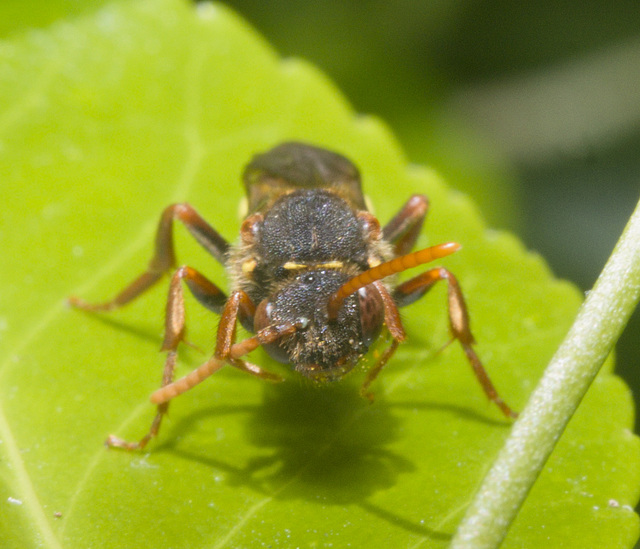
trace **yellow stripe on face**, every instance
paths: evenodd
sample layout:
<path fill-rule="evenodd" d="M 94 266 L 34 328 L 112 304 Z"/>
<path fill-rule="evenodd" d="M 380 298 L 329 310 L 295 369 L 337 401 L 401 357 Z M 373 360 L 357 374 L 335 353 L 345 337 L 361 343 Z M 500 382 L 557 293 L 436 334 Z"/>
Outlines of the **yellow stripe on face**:
<path fill-rule="evenodd" d="M 334 269 L 340 269 L 344 267 L 344 263 L 341 261 L 332 261 L 326 263 L 320 264 L 316 266 L 317 268 Z"/>
<path fill-rule="evenodd" d="M 282 267 L 287 270 L 291 270 L 316 269 L 340 269 L 344 267 L 344 263 L 341 261 L 332 261 L 327 263 L 315 264 L 311 265 L 292 262 L 286 262 Z"/>
<path fill-rule="evenodd" d="M 289 270 L 299 270 L 304 269 L 308 267 L 306 264 L 301 264 L 293 262 L 286 262 L 283 266 L 284 269 Z"/>

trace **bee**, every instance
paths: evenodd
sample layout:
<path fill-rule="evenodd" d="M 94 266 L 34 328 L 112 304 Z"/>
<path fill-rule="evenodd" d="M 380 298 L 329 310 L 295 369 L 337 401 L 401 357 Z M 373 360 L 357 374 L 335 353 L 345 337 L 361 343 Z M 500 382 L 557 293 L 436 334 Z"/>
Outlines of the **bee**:
<path fill-rule="evenodd" d="M 161 387 L 150 396 L 158 410 L 148 432 L 138 442 L 129 442 L 111 434 L 105 443 L 112 448 L 141 449 L 157 434 L 170 401 L 228 365 L 267 381 L 282 381 L 281 377 L 245 359 L 246 355 L 260 346 L 278 362 L 286 364 L 301 375 L 321 383 L 339 380 L 356 366 L 385 328 L 391 336 L 391 342 L 367 373 L 361 389 L 362 396 L 372 399 L 369 387 L 406 337 L 398 309 L 418 300 L 441 280 L 448 284 L 448 311 L 452 338 L 459 342 L 486 395 L 508 418 L 517 416 L 498 394 L 473 347 L 475 343 L 463 294 L 455 276 L 443 267 L 434 267 L 400 284 L 392 275 L 452 254 L 461 247 L 453 241 L 412 252 L 430 205 L 422 194 L 413 194 L 384 228 L 366 206 L 359 173 L 355 165 L 341 154 L 299 142 L 287 142 L 254 157 L 246 167 L 243 178 L 248 206 L 237 244 L 231 245 L 187 203 L 169 205 L 161 215 L 155 239 L 155 252 L 144 272 L 111 300 L 93 305 L 73 296 L 68 300 L 72 306 L 89 311 L 109 311 L 131 302 L 172 271 L 168 294 L 162 350 L 167 352 Z M 178 348 L 185 335 L 184 284 L 202 306 L 220 315 L 215 352 L 210 359 L 181 379 L 173 380 Z M 232 281 L 229 295 L 191 266 L 176 267 L 173 239 L 173 220 L 179 220 L 203 248 L 226 267 Z M 235 339 L 238 322 L 253 335 L 237 343 Z"/>

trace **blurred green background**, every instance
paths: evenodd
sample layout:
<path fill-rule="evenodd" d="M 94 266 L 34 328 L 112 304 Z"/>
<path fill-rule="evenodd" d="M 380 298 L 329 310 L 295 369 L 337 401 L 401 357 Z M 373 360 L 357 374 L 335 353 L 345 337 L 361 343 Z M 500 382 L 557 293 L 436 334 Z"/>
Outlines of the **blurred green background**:
<path fill-rule="evenodd" d="M 637 0 L 567 0 L 521 3 L 504 0 L 412 0 L 343 2 L 335 0 L 267 3 L 262 0 L 231 0 L 226 3 L 243 15 L 284 56 L 302 57 L 312 62 L 333 79 L 358 112 L 374 114 L 387 121 L 400 140 L 411 161 L 432 166 L 442 173 L 451 185 L 473 195 L 491 226 L 513 230 L 529 247 L 545 256 L 558 276 L 573 281 L 584 290 L 591 288 L 640 196 L 640 7 Z M 30 27 L 42 27 L 62 17 L 90 12 L 106 0 L 2 0 L 0 7 L 0 35 L 8 36 Z M 618 371 L 640 396 L 640 314 L 636 312 L 618 345 Z"/>

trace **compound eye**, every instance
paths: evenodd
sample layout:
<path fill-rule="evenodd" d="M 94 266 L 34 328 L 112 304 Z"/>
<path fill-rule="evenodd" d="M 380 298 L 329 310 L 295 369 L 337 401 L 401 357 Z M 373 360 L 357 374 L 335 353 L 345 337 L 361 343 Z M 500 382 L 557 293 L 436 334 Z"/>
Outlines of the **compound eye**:
<path fill-rule="evenodd" d="M 360 308 L 360 316 L 364 343 L 368 346 L 372 344 L 378 336 L 381 330 L 384 320 L 384 306 L 380 294 L 369 286 L 366 286 L 358 291 L 358 296 Z"/>
<path fill-rule="evenodd" d="M 273 312 L 274 306 L 268 299 L 264 299 L 258 306 L 255 313 L 254 318 L 254 330 L 257 331 L 271 325 L 272 323 L 271 316 Z"/>

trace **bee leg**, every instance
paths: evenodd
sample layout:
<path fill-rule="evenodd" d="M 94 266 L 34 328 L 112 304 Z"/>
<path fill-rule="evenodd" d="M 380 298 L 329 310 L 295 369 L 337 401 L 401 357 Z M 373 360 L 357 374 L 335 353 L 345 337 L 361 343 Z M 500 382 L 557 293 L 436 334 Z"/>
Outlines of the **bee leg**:
<path fill-rule="evenodd" d="M 389 347 L 386 348 L 376 363 L 367 373 L 365 380 L 362 385 L 360 391 L 361 396 L 368 399 L 372 403 L 374 399 L 374 394 L 370 391 L 368 389 L 379 373 L 393 355 L 400 342 L 394 339 Z"/>
<path fill-rule="evenodd" d="M 282 381 L 281 377 L 266 371 L 257 366 L 244 361 L 240 358 L 262 345 L 271 343 L 284 336 L 292 334 L 302 326 L 296 324 L 271 325 L 258 331 L 257 334 L 242 341 L 229 346 L 228 354 L 223 358 L 214 355 L 211 359 L 184 377 L 158 390 L 151 395 L 151 402 L 160 405 L 185 392 L 208 377 L 227 363 L 253 375 L 269 381 Z"/>
<path fill-rule="evenodd" d="M 140 450 L 144 448 L 150 440 L 158 434 L 162 421 L 163 417 L 167 414 L 169 406 L 169 401 L 158 404 L 156 414 L 148 431 L 138 442 L 129 442 L 112 434 L 108 436 L 105 442 L 106 446 L 112 448 L 120 448 L 128 450 Z M 162 387 L 172 382 L 177 354 L 175 351 L 168 353 L 163 372 Z"/>
<path fill-rule="evenodd" d="M 253 319 L 256 309 L 255 305 L 247 294 L 247 293 L 241 290 L 232 292 L 225 304 L 220 321 L 217 333 L 217 337 L 215 355 L 218 359 L 225 360 L 229 357 L 231 346 L 235 343 L 237 322 L 243 319 Z"/>
<path fill-rule="evenodd" d="M 401 209 L 383 228 L 383 239 L 394 244 L 396 257 L 409 253 L 414 246 L 418 237 L 427 213 L 429 206 L 427 196 L 417 194 L 410 197 Z"/>
<path fill-rule="evenodd" d="M 231 351 L 236 339 L 236 328 L 238 320 L 245 325 L 244 319 L 253 318 L 255 311 L 255 306 L 247 294 L 242 289 L 232 293 L 225 306 L 218 330 L 215 357 L 221 360 L 225 360 L 233 366 L 241 370 L 266 380 L 273 381 L 279 381 L 283 379 L 271 373 L 254 364 L 242 360 L 239 358 L 263 343 L 259 340 L 259 334 L 236 345 L 235 353 Z M 247 344 L 252 341 L 251 348 L 247 347 L 246 350 L 240 351 L 240 346 Z"/>
<path fill-rule="evenodd" d="M 226 299 L 225 295 L 218 287 L 197 271 L 187 266 L 183 266 L 174 273 L 171 280 L 167 302 L 165 321 L 165 334 L 161 350 L 168 352 L 164 367 L 161 388 L 172 383 L 179 343 L 184 340 L 185 332 L 185 313 L 182 283 L 184 281 L 198 301 L 208 308 L 217 311 L 222 308 Z M 163 417 L 168 412 L 169 400 L 158 405 L 156 415 L 147 434 L 137 442 L 128 442 L 113 435 L 109 436 L 106 441 L 107 446 L 132 450 L 144 448 L 149 441 L 158 434 Z"/>
<path fill-rule="evenodd" d="M 195 386 L 227 364 L 231 365 L 241 370 L 266 380 L 275 381 L 280 381 L 281 377 L 270 373 L 256 365 L 244 361 L 240 358 L 261 345 L 272 341 L 298 328 L 293 326 L 279 327 L 271 327 L 262 330 L 257 334 L 235 345 L 237 321 L 250 324 L 255 313 L 255 306 L 247 294 L 240 290 L 232 293 L 226 302 L 223 310 L 218 328 L 216 350 L 213 356 L 206 362 L 182 378 L 164 385 L 151 395 L 151 401 L 160 407 L 165 403 Z"/>
<path fill-rule="evenodd" d="M 75 297 L 70 297 L 67 302 L 74 307 L 89 311 L 100 311 L 111 310 L 122 306 L 133 300 L 150 288 L 168 271 L 176 265 L 173 241 L 173 219 L 181 221 L 198 242 L 217 259 L 223 264 L 229 244 L 199 215 L 193 207 L 186 203 L 169 205 L 163 212 L 156 233 L 154 254 L 148 265 L 147 270 L 126 287 L 111 300 L 94 304 Z"/>
<path fill-rule="evenodd" d="M 517 413 L 512 410 L 499 395 L 474 349 L 475 340 L 470 329 L 469 317 L 465 301 L 459 283 L 453 274 L 446 269 L 438 267 L 429 270 L 401 284 L 394 290 L 394 299 L 400 308 L 414 302 L 425 294 L 437 281 L 446 280 L 448 284 L 448 308 L 450 327 L 453 338 L 459 341 L 472 368 L 475 375 L 488 398 L 497 405 L 505 416 L 511 418 L 517 417 Z"/>
<path fill-rule="evenodd" d="M 367 389 L 376 378 L 382 369 L 395 352 L 399 344 L 406 339 L 406 335 L 400 319 L 398 309 L 392 297 L 389 293 L 387 289 L 379 280 L 372 284 L 378 292 L 382 300 L 383 304 L 385 323 L 393 339 L 391 345 L 386 349 L 373 367 L 369 370 L 360 390 L 360 395 L 372 401 L 375 395 Z"/>

